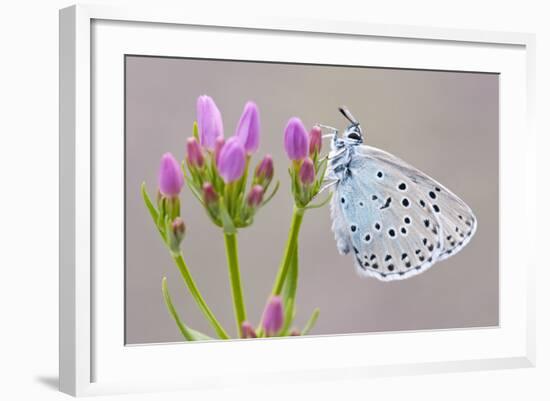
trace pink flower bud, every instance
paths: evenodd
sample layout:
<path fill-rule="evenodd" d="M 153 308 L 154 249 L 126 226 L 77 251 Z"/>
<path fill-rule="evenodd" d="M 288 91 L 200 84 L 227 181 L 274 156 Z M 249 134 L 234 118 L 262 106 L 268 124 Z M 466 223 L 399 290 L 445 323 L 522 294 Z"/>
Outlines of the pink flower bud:
<path fill-rule="evenodd" d="M 284 134 L 284 147 L 288 157 L 292 160 L 302 160 L 308 155 L 309 145 L 309 136 L 304 126 L 299 118 L 293 117 L 288 122 Z"/>
<path fill-rule="evenodd" d="M 197 98 L 197 121 L 199 130 L 200 142 L 202 146 L 210 150 L 214 150 L 215 141 L 217 137 L 223 137 L 223 123 L 220 111 L 211 97 L 204 95 Z"/>
<path fill-rule="evenodd" d="M 178 162 L 171 153 L 165 153 L 162 157 L 158 177 L 158 181 L 159 189 L 162 195 L 168 197 L 174 197 L 178 196 L 184 184 L 184 178 L 180 166 Z"/>
<path fill-rule="evenodd" d="M 251 208 L 255 208 L 257 207 L 262 203 L 264 191 L 262 186 L 260 185 L 254 185 L 251 189 L 248 195 L 247 199 L 247 203 Z"/>
<path fill-rule="evenodd" d="M 310 156 L 312 156 L 317 153 L 317 155 L 320 151 L 322 146 L 322 132 L 320 127 L 318 126 L 314 126 L 310 132 L 310 137 L 309 152 Z"/>
<path fill-rule="evenodd" d="M 269 182 L 272 179 L 274 171 L 273 162 L 272 156 L 268 154 L 264 157 L 258 165 L 255 170 L 255 176 L 260 182 L 265 181 Z"/>
<path fill-rule="evenodd" d="M 312 184 L 315 178 L 315 172 L 314 165 L 311 159 L 307 157 L 303 162 L 299 172 L 299 176 L 301 183 L 305 185 L 309 185 Z"/>
<path fill-rule="evenodd" d="M 283 315 L 283 309 L 282 300 L 280 296 L 272 296 L 269 300 L 264 310 L 262 321 L 262 326 L 268 336 L 273 336 L 277 334 L 281 329 L 283 325 L 284 316 Z"/>
<path fill-rule="evenodd" d="M 241 178 L 244 172 L 245 164 L 246 164 L 244 147 L 239 139 L 235 137 L 230 137 L 222 148 L 219 155 L 218 166 L 218 170 L 225 183 L 231 183 Z"/>
<path fill-rule="evenodd" d="M 247 154 L 249 155 L 255 152 L 259 148 L 260 127 L 259 112 L 257 106 L 254 102 L 248 101 L 245 106 L 237 127 L 235 135 L 237 137 L 241 140 Z"/>
<path fill-rule="evenodd" d="M 185 227 L 186 229 L 183 219 L 180 217 L 175 217 L 177 218 L 173 220 L 172 225 L 172 231 L 176 239 L 180 241 L 183 239 L 185 232 Z"/>
<path fill-rule="evenodd" d="M 174 252 L 179 252 L 180 245 L 183 240 L 185 233 L 185 225 L 181 217 L 176 217 L 173 221 L 170 228 L 168 235 L 170 249 Z"/>
<path fill-rule="evenodd" d="M 208 182 L 205 182 L 203 186 L 203 197 L 205 204 L 209 206 L 214 204 L 217 203 L 219 198 L 212 184 Z"/>
<path fill-rule="evenodd" d="M 255 338 L 258 336 L 257 335 L 251 323 L 247 321 L 244 321 L 241 326 L 242 330 L 242 337 L 245 338 Z"/>
<path fill-rule="evenodd" d="M 190 167 L 196 167 L 201 168 L 204 164 L 204 158 L 201 147 L 196 138 L 191 137 L 187 139 L 187 160 Z"/>

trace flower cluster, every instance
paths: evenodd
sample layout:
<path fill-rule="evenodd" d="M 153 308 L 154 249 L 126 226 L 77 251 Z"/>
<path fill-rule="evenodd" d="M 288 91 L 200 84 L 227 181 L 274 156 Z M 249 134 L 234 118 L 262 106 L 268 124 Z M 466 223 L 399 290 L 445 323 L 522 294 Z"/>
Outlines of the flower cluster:
<path fill-rule="evenodd" d="M 251 187 L 247 189 L 248 171 L 252 155 L 258 150 L 260 135 L 260 120 L 258 108 L 254 102 L 246 103 L 234 135 L 226 139 L 224 138 L 222 117 L 213 99 L 207 96 L 199 96 L 197 103 L 197 121 L 194 125 L 194 135 L 187 140 L 186 172 L 189 187 L 202 204 L 213 222 L 228 232 L 234 232 L 236 228 L 246 227 L 252 224 L 255 213 L 273 196 L 278 186 L 266 197 L 266 193 L 271 183 L 274 171 L 273 161 L 270 155 L 266 155 L 255 168 Z"/>
<path fill-rule="evenodd" d="M 305 210 L 325 204 L 311 205 L 310 201 L 319 193 L 327 161 L 319 157 L 321 149 L 321 130 L 316 126 L 308 133 L 298 118 L 291 118 L 284 131 L 284 148 L 292 162 L 290 167 L 291 185 L 295 205 L 286 246 L 273 288 L 266 305 L 258 327 L 254 328 L 247 318 L 246 307 L 241 283 L 237 239 L 237 230 L 251 225 L 258 210 L 273 197 L 279 186 L 278 181 L 266 196 L 274 177 L 274 164 L 271 155 L 265 155 L 254 168 L 250 168 L 252 158 L 259 148 L 260 136 L 260 119 L 258 107 L 252 102 L 246 103 L 233 136 L 225 139 L 222 116 L 213 99 L 207 96 L 200 96 L 197 101 L 197 118 L 193 125 L 193 134 L 187 139 L 185 160 L 181 164 L 169 153 L 162 155 L 158 178 L 158 193 L 155 206 L 151 200 L 143 183 L 142 192 L 144 202 L 190 293 L 197 305 L 220 339 L 231 338 L 228 333 L 216 317 L 204 299 L 184 258 L 181 247 L 186 228 L 180 213 L 180 194 L 185 183 L 199 201 L 214 224 L 223 229 L 227 261 L 238 338 L 268 337 L 307 334 L 319 316 L 319 310 L 315 309 L 303 330 L 291 329 L 296 312 L 295 304 L 298 275 L 298 237 Z M 167 308 L 185 339 L 192 341 L 212 339 L 210 337 L 186 326 L 176 311 L 169 293 L 166 277 L 162 281 L 162 292 Z"/>
<path fill-rule="evenodd" d="M 292 191 L 295 203 L 298 208 L 306 208 L 314 197 L 319 193 L 327 166 L 327 159 L 321 159 L 319 156 L 322 145 L 322 135 L 320 127 L 314 126 L 308 133 L 301 120 L 296 117 L 292 117 L 287 123 L 284 134 L 284 147 L 287 154 L 292 163 L 289 169 Z"/>

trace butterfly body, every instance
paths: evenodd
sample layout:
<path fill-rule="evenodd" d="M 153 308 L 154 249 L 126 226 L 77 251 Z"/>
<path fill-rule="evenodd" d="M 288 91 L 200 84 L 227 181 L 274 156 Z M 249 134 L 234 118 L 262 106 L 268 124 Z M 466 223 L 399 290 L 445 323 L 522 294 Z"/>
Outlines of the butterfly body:
<path fill-rule="evenodd" d="M 362 275 L 373 277 L 385 281 L 405 279 L 425 271 L 437 262 L 445 259 L 459 251 L 469 242 L 476 230 L 477 222 L 472 210 L 459 198 L 432 178 L 393 155 L 379 149 L 364 144 L 360 126 L 347 110 L 340 110 L 352 123 L 340 138 L 335 131 L 332 141 L 326 178 L 334 182 L 331 206 L 332 228 L 334 232 L 338 251 L 342 254 L 352 253 L 358 272 Z"/>

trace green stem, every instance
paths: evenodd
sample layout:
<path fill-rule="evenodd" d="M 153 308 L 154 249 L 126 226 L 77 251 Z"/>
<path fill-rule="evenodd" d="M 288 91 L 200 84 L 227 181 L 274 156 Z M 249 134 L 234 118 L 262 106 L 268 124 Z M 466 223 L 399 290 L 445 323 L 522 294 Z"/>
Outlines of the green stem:
<path fill-rule="evenodd" d="M 244 300 L 241 283 L 239 266 L 236 234 L 232 233 L 224 233 L 227 260 L 231 285 L 234 308 L 239 337 L 242 337 L 242 324 L 246 319 L 246 312 Z"/>
<path fill-rule="evenodd" d="M 221 339 L 229 339 L 229 336 L 214 315 L 206 303 L 198 289 L 193 279 L 189 270 L 181 253 L 172 253 L 172 256 L 188 288 L 190 292 L 204 315 Z"/>
<path fill-rule="evenodd" d="M 285 315 L 284 324 L 282 332 L 283 335 L 287 335 L 292 325 L 295 313 L 295 306 L 297 286 L 299 272 L 298 253 L 298 241 L 297 241 L 294 248 L 290 265 L 286 280 L 285 281 L 282 292 L 283 296 L 283 304 L 285 308 Z"/>
<path fill-rule="evenodd" d="M 280 295 L 293 257 L 293 253 L 297 250 L 297 245 L 298 235 L 305 211 L 303 208 L 294 207 L 291 225 L 285 251 L 284 258 L 280 266 L 276 280 L 272 292 L 273 295 Z"/>

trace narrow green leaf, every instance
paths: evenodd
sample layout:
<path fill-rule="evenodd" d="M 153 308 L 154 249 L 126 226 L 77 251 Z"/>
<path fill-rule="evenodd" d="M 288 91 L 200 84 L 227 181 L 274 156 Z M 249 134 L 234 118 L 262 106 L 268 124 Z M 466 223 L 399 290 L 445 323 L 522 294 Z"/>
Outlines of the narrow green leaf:
<path fill-rule="evenodd" d="M 309 205 L 304 208 L 306 209 L 310 209 L 319 208 L 324 206 L 331 200 L 332 196 L 332 191 L 323 201 L 317 204 Z"/>
<path fill-rule="evenodd" d="M 162 291 L 165 303 L 169 312 L 175 321 L 180 331 L 184 338 L 188 341 L 200 341 L 209 340 L 214 339 L 202 333 L 192 329 L 186 326 L 181 320 L 174 306 L 173 305 L 171 297 L 168 290 L 166 277 L 163 277 L 162 282 Z"/>
<path fill-rule="evenodd" d="M 321 174 L 320 175 L 320 177 L 324 177 L 326 170 L 328 166 L 328 159 L 326 158 L 321 159 L 318 166 L 318 170 Z"/>
<path fill-rule="evenodd" d="M 188 327 L 187 326 L 187 330 L 192 334 L 195 339 L 195 341 L 204 341 L 213 340 L 214 338 L 207 335 L 203 333 Z"/>
<path fill-rule="evenodd" d="M 141 187 L 141 191 L 144 202 L 154 222 L 156 223 L 159 214 L 155 207 L 151 201 L 149 195 L 148 195 L 145 182 L 142 182 Z"/>
<path fill-rule="evenodd" d="M 159 213 L 151 201 L 146 188 L 145 182 L 143 182 L 141 186 L 141 191 L 144 202 L 153 220 L 153 221 L 163 240 L 165 240 L 165 236 L 164 227 L 159 225 L 159 218 L 160 214 Z"/>
<path fill-rule="evenodd" d="M 302 331 L 301 335 L 306 335 L 311 331 L 315 324 L 319 316 L 320 312 L 319 308 L 316 308 L 313 312 L 310 318 Z"/>
<path fill-rule="evenodd" d="M 284 313 L 285 318 L 283 327 L 280 332 L 279 336 L 287 336 L 289 333 L 291 326 L 292 322 L 294 321 L 295 315 L 294 299 L 290 298 L 287 298 L 287 303 L 285 304 Z"/>
<path fill-rule="evenodd" d="M 196 186 L 195 182 L 191 179 L 190 179 L 186 181 L 188 185 L 187 185 L 190 189 L 195 198 L 199 201 L 200 204 L 204 206 L 204 203 L 202 198 L 202 194 L 201 192 L 202 188 L 200 189 Z"/>
<path fill-rule="evenodd" d="M 277 192 L 280 186 L 280 181 L 277 181 L 274 188 L 273 189 L 270 195 L 262 202 L 262 206 L 266 205 L 274 196 Z"/>

